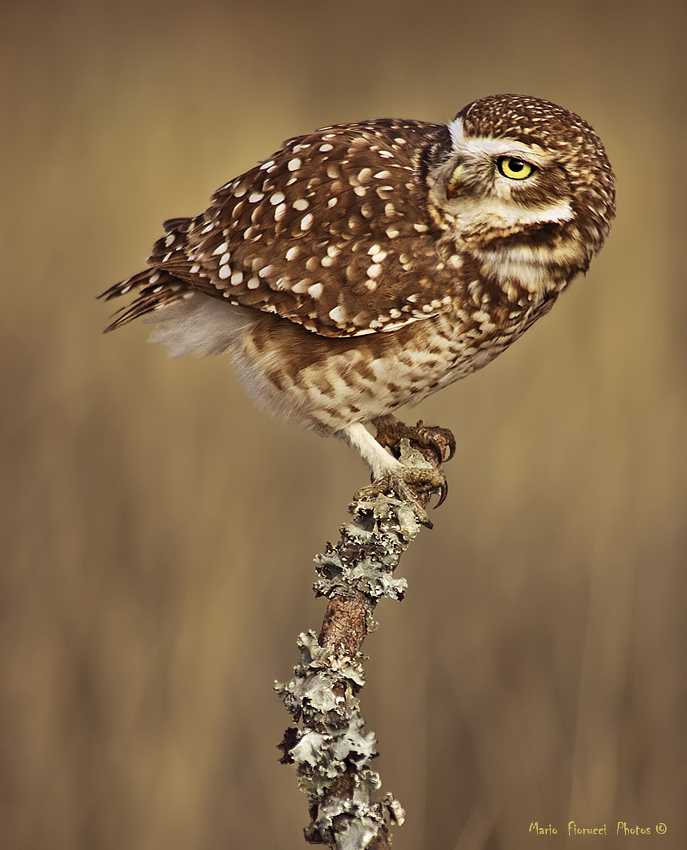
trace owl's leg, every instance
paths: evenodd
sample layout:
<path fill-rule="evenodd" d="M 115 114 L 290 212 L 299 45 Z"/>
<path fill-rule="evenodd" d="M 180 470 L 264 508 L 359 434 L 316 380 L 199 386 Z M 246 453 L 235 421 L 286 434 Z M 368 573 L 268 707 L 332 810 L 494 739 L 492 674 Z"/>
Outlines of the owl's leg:
<path fill-rule="evenodd" d="M 349 444 L 353 448 L 358 452 L 371 471 L 373 479 L 378 479 L 387 474 L 401 475 L 403 468 L 401 464 L 372 434 L 362 423 L 354 423 L 345 427 L 340 433 Z"/>

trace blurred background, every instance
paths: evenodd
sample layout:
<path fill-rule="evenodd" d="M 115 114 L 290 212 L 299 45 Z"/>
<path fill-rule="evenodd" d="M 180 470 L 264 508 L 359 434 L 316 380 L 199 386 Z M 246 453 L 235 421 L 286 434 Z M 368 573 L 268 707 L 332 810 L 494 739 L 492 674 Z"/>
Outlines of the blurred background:
<path fill-rule="evenodd" d="M 352 492 L 368 480 L 364 467 L 345 445 L 279 425 L 252 407 L 224 359 L 170 361 L 139 324 L 102 337 L 110 309 L 94 295 L 141 268 L 165 218 L 198 213 L 218 186 L 272 153 L 285 138 L 331 123 L 389 116 L 447 122 L 469 100 L 505 90 L 545 97 L 579 113 L 600 132 L 618 176 L 618 217 L 605 250 L 547 318 L 487 369 L 435 396 L 407 415 L 452 428 L 459 441 L 447 501 L 401 563 L 411 588 L 404 603 L 379 605 L 380 630 L 370 637 L 363 714 L 379 738 L 381 780 L 407 809 L 407 825 L 395 831 L 395 849 L 493 850 L 567 846 L 567 821 L 589 828 L 607 825 L 607 838 L 575 839 L 575 846 L 616 847 L 617 821 L 652 830 L 634 841 L 644 849 L 686 847 L 686 683 L 687 437 L 685 252 L 686 6 L 679 0 L 584 0 L 562 5 L 541 0 L 278 2 L 141 0 L 4 1 L 0 33 L 3 303 L 0 319 L 2 565 L 0 572 L 0 845 L 3 850 L 194 850 L 301 848 L 308 813 L 293 768 L 279 766 L 276 747 L 289 720 L 271 686 L 297 663 L 296 635 L 320 624 L 325 605 L 312 599 L 313 556 L 336 537 Z M 559 830 L 544 839 L 528 831 L 532 822 Z"/>

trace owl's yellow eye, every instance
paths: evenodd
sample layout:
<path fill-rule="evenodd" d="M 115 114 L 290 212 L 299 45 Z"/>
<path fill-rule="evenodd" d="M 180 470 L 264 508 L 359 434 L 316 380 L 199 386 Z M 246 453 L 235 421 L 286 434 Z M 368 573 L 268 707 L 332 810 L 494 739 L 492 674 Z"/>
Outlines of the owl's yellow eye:
<path fill-rule="evenodd" d="M 512 156 L 502 156 L 497 161 L 497 166 L 500 173 L 505 177 L 516 180 L 522 180 L 531 176 L 535 172 L 535 167 L 523 160 Z"/>

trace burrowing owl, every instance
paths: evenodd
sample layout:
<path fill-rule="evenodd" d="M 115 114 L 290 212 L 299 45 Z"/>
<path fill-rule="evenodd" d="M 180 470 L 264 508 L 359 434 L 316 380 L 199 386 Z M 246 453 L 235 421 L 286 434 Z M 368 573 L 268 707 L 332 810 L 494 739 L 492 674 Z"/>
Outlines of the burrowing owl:
<path fill-rule="evenodd" d="M 170 219 L 149 260 L 149 268 L 102 293 L 108 299 L 134 291 L 137 299 L 120 313 L 108 330 L 144 314 L 156 327 L 150 339 L 167 344 L 173 356 L 230 353 L 249 392 L 270 412 L 321 434 L 341 436 L 358 449 L 376 477 L 399 470 L 398 461 L 377 443 L 366 426 L 405 404 L 412 404 L 489 363 L 550 309 L 559 295 L 602 247 L 614 212 L 614 177 L 602 143 L 589 124 L 571 112 L 538 98 L 499 94 L 468 104 L 449 125 L 390 119 L 331 126 L 287 141 L 272 157 L 219 188 L 206 212 L 195 217 Z"/>

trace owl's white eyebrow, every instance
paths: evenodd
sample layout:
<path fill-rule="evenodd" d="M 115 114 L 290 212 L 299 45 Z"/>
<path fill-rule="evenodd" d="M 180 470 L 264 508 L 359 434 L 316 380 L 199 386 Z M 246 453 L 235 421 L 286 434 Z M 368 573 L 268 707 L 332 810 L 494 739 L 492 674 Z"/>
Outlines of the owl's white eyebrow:
<path fill-rule="evenodd" d="M 526 155 L 526 159 L 534 165 L 543 165 L 549 160 L 543 152 L 535 150 L 530 146 L 517 140 L 508 138 L 474 137 L 468 137 L 464 135 L 462 118 L 458 117 L 452 122 L 448 126 L 454 150 L 471 154 L 504 155 Z"/>

